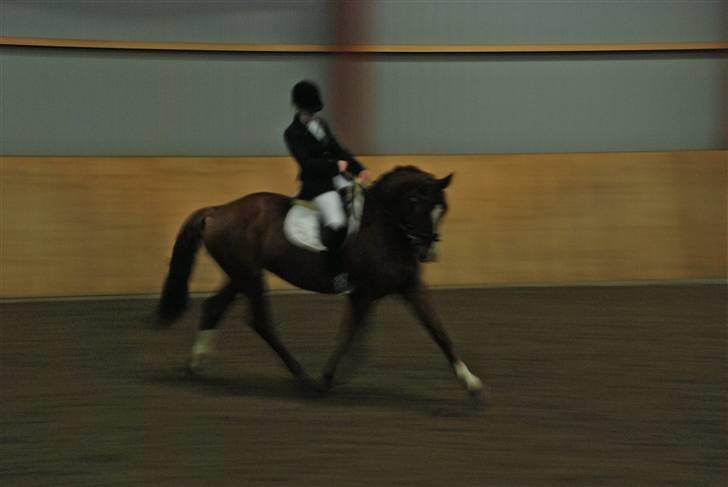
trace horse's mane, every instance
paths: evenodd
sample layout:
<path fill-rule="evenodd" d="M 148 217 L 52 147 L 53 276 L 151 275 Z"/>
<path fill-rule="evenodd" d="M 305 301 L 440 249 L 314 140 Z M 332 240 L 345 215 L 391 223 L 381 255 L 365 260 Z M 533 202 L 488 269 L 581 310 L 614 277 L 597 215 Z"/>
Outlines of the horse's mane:
<path fill-rule="evenodd" d="M 376 181 L 379 183 L 384 183 L 391 180 L 393 178 L 400 177 L 405 174 L 419 174 L 431 176 L 431 175 L 421 170 L 415 166 L 411 165 L 405 166 L 396 166 L 395 168 L 384 174 Z"/>
<path fill-rule="evenodd" d="M 420 184 L 424 184 L 435 180 L 433 175 L 411 165 L 405 166 L 398 166 L 386 173 L 376 180 L 371 189 L 378 192 L 388 193 L 400 189 L 403 185 Z"/>

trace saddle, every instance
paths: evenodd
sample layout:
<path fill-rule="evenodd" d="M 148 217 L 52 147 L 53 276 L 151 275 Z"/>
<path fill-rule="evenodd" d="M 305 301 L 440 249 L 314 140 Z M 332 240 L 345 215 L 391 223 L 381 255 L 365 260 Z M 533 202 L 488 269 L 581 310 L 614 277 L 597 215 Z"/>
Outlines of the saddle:
<path fill-rule="evenodd" d="M 321 224 L 320 215 L 311 201 L 293 199 L 293 203 L 285 218 L 283 226 L 284 233 L 288 241 L 294 245 L 310 251 L 321 252 L 327 250 L 321 240 Z M 361 222 L 365 199 L 363 188 L 360 184 L 355 183 L 339 191 L 347 218 L 347 235 L 345 243 L 353 238 L 358 232 Z"/>

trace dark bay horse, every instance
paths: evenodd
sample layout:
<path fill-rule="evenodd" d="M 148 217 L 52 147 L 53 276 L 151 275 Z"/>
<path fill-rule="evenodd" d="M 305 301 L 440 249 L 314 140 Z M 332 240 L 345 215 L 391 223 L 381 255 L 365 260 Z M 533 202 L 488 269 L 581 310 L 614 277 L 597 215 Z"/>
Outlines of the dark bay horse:
<path fill-rule="evenodd" d="M 263 274 L 264 268 L 300 288 L 322 293 L 331 293 L 333 275 L 327 270 L 324 254 L 303 249 L 291 244 L 284 235 L 283 222 L 292 202 L 290 197 L 272 193 L 255 193 L 224 205 L 198 209 L 186 220 L 178 234 L 158 309 L 160 323 L 171 323 L 185 310 L 188 299 L 188 284 L 197 251 L 203 243 L 211 256 L 227 275 L 228 281 L 218 292 L 204 301 L 199 332 L 188 365 L 194 371 L 211 352 L 214 332 L 225 311 L 239 293 L 245 295 L 250 302 L 251 326 L 272 348 L 295 377 L 320 390 L 330 389 L 340 360 L 365 325 L 368 312 L 373 303 L 386 295 L 399 294 L 410 306 L 445 355 L 455 374 L 472 394 L 479 392 L 482 383 L 455 354 L 451 341 L 434 312 L 425 286 L 420 277 L 420 262 L 431 260 L 438 240 L 437 227 L 447 208 L 444 190 L 451 182 L 452 175 L 439 179 L 412 166 L 397 168 L 384 175 L 366 191 L 366 201 L 358 234 L 345 244 L 344 261 L 355 288 L 349 296 L 349 310 L 339 342 L 325 366 L 321 383 L 312 379 L 279 339 L 271 320 Z"/>

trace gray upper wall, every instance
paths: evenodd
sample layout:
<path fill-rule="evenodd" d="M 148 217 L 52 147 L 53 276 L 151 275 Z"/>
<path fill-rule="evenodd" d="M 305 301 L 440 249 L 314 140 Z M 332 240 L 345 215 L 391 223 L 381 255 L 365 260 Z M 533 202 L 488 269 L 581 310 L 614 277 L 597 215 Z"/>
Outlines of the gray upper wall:
<path fill-rule="evenodd" d="M 294 113 L 289 100 L 289 92 L 294 83 L 303 78 L 317 79 L 326 94 L 331 61 L 328 56 L 255 55 L 72 49 L 6 48 L 0 51 L 0 153 L 19 155 L 278 155 L 286 152 L 282 136 Z"/>
<path fill-rule="evenodd" d="M 657 151 L 725 148 L 726 82 L 728 55 L 656 54 L 647 56 L 628 54 L 570 54 L 533 56 L 487 55 L 431 56 L 414 63 L 409 56 L 387 56 L 369 63 L 373 81 L 372 111 L 374 116 L 370 137 L 372 152 L 425 154 L 626 151 Z"/>
<path fill-rule="evenodd" d="M 271 43 L 328 43 L 334 39 L 331 30 L 333 10 L 327 0 L 65 0 L 0 0 L 0 32 L 4 36 L 83 39 L 95 39 L 178 42 Z"/>
<path fill-rule="evenodd" d="M 376 43 L 393 44 L 526 44 L 692 42 L 728 40 L 728 3 L 724 0 L 452 0 L 373 0 L 372 38 Z"/>
<path fill-rule="evenodd" d="M 370 0 L 369 19 L 361 19 L 371 27 L 369 42 L 387 44 L 483 44 L 691 42 L 728 40 L 728 8 L 726 0 Z M 0 33 L 4 36 L 155 41 L 254 43 L 328 43 L 333 41 L 333 1 L 318 0 L 0 0 Z"/>
<path fill-rule="evenodd" d="M 380 55 L 357 58 L 365 64 L 370 97 L 352 100 L 349 117 L 356 117 L 359 108 L 368 112 L 369 137 L 350 146 L 358 154 L 545 152 L 703 149 L 725 148 L 728 58 L 725 53 L 698 53 L 514 55 Z M 328 100 L 335 56 L 314 54 L 294 55 L 0 47 L 0 155 L 285 155 L 282 133 L 292 116 L 288 92 L 295 81 L 308 77 L 319 81 Z M 372 43 L 441 43 L 663 42 L 727 40 L 723 1 L 539 1 L 409 1 L 373 2 Z M 0 1 L 0 35 L 11 36 L 211 42 L 304 43 L 330 42 L 331 2 L 307 0 L 198 1 Z"/>
<path fill-rule="evenodd" d="M 369 143 L 350 146 L 355 152 L 370 154 L 544 152 L 705 149 L 726 147 L 723 132 L 726 99 L 723 85 L 728 67 L 728 54 L 657 54 L 649 55 L 496 56 L 376 56 L 366 61 L 370 98 L 352 100 L 349 116 L 356 117 L 359 110 L 369 111 Z M 289 89 L 300 78 L 320 79 L 325 99 L 329 100 L 333 56 L 321 55 L 262 55 L 21 48 L 0 48 L 0 154 L 30 155 L 285 155 L 282 133 L 292 117 Z"/>

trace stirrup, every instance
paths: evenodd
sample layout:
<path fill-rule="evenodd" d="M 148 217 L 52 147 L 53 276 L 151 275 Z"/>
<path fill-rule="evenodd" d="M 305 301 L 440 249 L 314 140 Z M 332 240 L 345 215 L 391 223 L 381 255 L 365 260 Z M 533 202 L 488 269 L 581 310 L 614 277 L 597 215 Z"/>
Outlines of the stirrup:
<path fill-rule="evenodd" d="M 354 291 L 354 286 L 350 282 L 348 277 L 348 273 L 343 272 L 335 276 L 333 280 L 333 289 L 335 294 L 349 294 Z"/>

